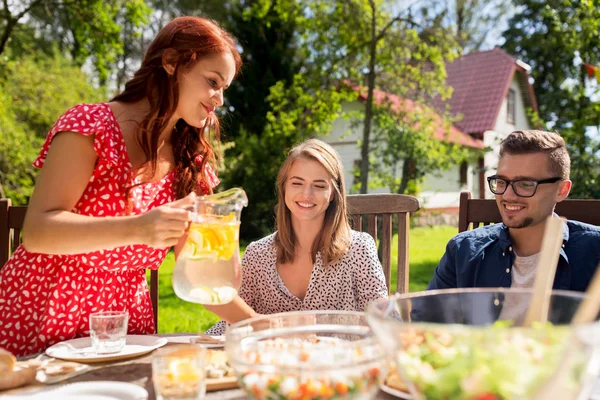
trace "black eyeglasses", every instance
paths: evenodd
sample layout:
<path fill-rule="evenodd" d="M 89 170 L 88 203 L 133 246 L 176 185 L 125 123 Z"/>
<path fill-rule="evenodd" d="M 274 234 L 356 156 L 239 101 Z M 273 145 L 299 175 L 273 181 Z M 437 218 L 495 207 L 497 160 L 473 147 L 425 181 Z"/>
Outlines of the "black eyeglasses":
<path fill-rule="evenodd" d="M 513 190 L 517 196 L 526 198 L 535 196 L 538 185 L 543 184 L 555 183 L 563 179 L 560 176 L 542 180 L 506 180 L 493 175 L 487 178 L 491 192 L 498 195 L 504 194 L 510 184 L 512 186 Z"/>

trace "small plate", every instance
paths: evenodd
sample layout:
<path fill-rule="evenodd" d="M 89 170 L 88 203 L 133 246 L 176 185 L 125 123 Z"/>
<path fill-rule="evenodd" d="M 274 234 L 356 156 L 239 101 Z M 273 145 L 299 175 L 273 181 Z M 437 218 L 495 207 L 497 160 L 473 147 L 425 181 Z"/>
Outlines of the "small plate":
<path fill-rule="evenodd" d="M 85 399 L 98 398 L 116 400 L 144 400 L 148 399 L 148 392 L 142 387 L 131 383 L 112 381 L 93 381 L 89 382 L 81 382 L 69 384 L 59 387 L 46 394 L 53 398 L 59 395 L 64 398 L 68 396 L 75 396 L 81 399 Z"/>
<path fill-rule="evenodd" d="M 412 400 L 413 398 L 411 394 L 391 387 L 384 384 L 383 383 L 380 387 L 381 390 L 395 397 L 402 399 L 408 399 Z"/>
<path fill-rule="evenodd" d="M 126 344 L 121 351 L 115 353 L 105 354 L 96 354 L 91 347 L 91 341 L 90 337 L 78 338 L 58 343 L 46 349 L 46 355 L 56 358 L 64 360 L 86 363 L 92 363 L 110 361 L 131 358 L 146 354 L 166 344 L 168 339 L 149 335 L 126 335 Z M 65 346 L 60 344 L 65 343 L 73 347 L 76 352 Z"/>
<path fill-rule="evenodd" d="M 92 367 L 86 364 L 82 364 L 50 358 L 43 362 L 37 370 L 36 379 L 38 382 L 46 384 L 54 384 L 88 372 Z"/>

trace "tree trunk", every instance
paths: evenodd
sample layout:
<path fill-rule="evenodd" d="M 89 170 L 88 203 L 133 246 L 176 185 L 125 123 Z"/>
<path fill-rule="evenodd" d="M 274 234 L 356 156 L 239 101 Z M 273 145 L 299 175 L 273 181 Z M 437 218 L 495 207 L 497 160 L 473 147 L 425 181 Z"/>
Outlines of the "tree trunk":
<path fill-rule="evenodd" d="M 411 167 L 412 159 L 408 158 L 406 158 L 403 162 L 401 182 L 397 191 L 398 194 L 403 194 L 405 193 L 409 183 L 411 176 Z"/>
<path fill-rule="evenodd" d="M 465 42 L 465 36 L 464 38 L 465 32 L 465 0 L 456 0 L 456 30 L 458 40 L 461 48 L 464 48 Z"/>
<path fill-rule="evenodd" d="M 6 47 L 7 43 L 14 28 L 16 26 L 17 20 L 14 19 L 9 17 L 5 28 L 0 39 L 0 55 L 2 54 Z"/>
<path fill-rule="evenodd" d="M 36 0 L 31 3 L 24 9 L 20 13 L 13 16 L 8 8 L 8 5 L 6 1 L 4 3 L 5 7 L 6 25 L 0 39 L 0 56 L 6 48 L 7 43 L 14 28 L 17 24 L 19 20 L 25 16 L 31 9 L 38 6 L 43 0 Z"/>
<path fill-rule="evenodd" d="M 368 187 L 369 159 L 370 136 L 371 130 L 371 123 L 373 115 L 373 94 L 375 83 L 375 71 L 377 38 L 376 25 L 376 11 L 375 4 L 371 2 L 372 12 L 371 38 L 369 51 L 370 55 L 369 64 L 369 71 L 367 77 L 367 85 L 368 91 L 365 106 L 365 110 L 363 136 L 361 151 L 360 174 L 361 186 L 360 193 L 364 194 L 367 193 Z"/>

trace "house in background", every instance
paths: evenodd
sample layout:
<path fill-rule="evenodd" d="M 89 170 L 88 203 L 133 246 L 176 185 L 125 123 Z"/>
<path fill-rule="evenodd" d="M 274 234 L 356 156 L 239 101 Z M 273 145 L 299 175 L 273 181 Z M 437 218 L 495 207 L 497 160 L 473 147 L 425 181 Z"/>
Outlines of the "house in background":
<path fill-rule="evenodd" d="M 498 159 L 499 142 L 514 130 L 533 129 L 533 124 L 527 114 L 527 108 L 537 112 L 537 105 L 529 74 L 530 67 L 498 48 L 492 50 L 467 54 L 447 65 L 447 84 L 453 88 L 453 96 L 444 103 L 431 104 L 435 107 L 441 107 L 448 103 L 452 115 L 463 116 L 460 120 L 454 124 L 449 135 L 436 135 L 436 140 L 446 140 L 472 148 L 490 148 L 483 157 L 475 163 L 454 166 L 448 170 L 430 174 L 421 185 L 421 191 L 418 195 L 423 208 L 431 210 L 454 211 L 458 209 L 460 191 L 470 190 L 474 197 L 489 197 L 485 177 L 494 174 Z M 352 173 L 354 166 L 360 159 L 360 149 L 357 142 L 362 138 L 362 125 L 352 126 L 349 120 L 339 119 L 334 122 L 330 135 L 321 139 L 329 143 L 340 153 L 344 166 L 347 186 L 351 187 L 354 180 Z M 344 111 L 363 111 L 365 96 L 359 95 L 357 100 L 344 105 Z M 392 94 L 375 91 L 375 101 L 382 101 L 386 98 L 393 103 L 406 101 Z M 389 188 L 378 188 L 369 192 L 390 192 Z"/>

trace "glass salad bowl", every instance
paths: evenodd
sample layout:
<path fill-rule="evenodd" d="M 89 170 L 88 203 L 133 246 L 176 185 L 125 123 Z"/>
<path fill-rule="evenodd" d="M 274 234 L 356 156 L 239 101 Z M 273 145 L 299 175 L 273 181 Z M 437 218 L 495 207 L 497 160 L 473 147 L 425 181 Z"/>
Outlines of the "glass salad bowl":
<path fill-rule="evenodd" d="M 525 289 L 453 289 L 413 293 L 397 294 L 387 299 L 380 299 L 369 305 L 367 312 L 368 321 L 387 353 L 391 355 L 413 398 L 431 400 L 454 399 L 458 400 L 543 399 L 555 398 L 563 400 L 586 399 L 597 375 L 599 333 L 599 324 L 569 325 L 583 297 L 580 293 L 561 291 L 552 292 L 547 322 L 524 327 L 522 323 L 532 291 Z M 561 393 L 558 398 L 547 392 L 551 388 L 557 394 L 557 383 Z"/>
<path fill-rule="evenodd" d="M 227 327 L 225 347 L 230 364 L 235 371 L 240 385 L 250 399 L 370 399 L 376 394 L 383 376 L 384 355 L 383 350 L 366 321 L 364 313 L 344 311 L 303 311 L 297 312 L 267 315 L 243 321 Z"/>

